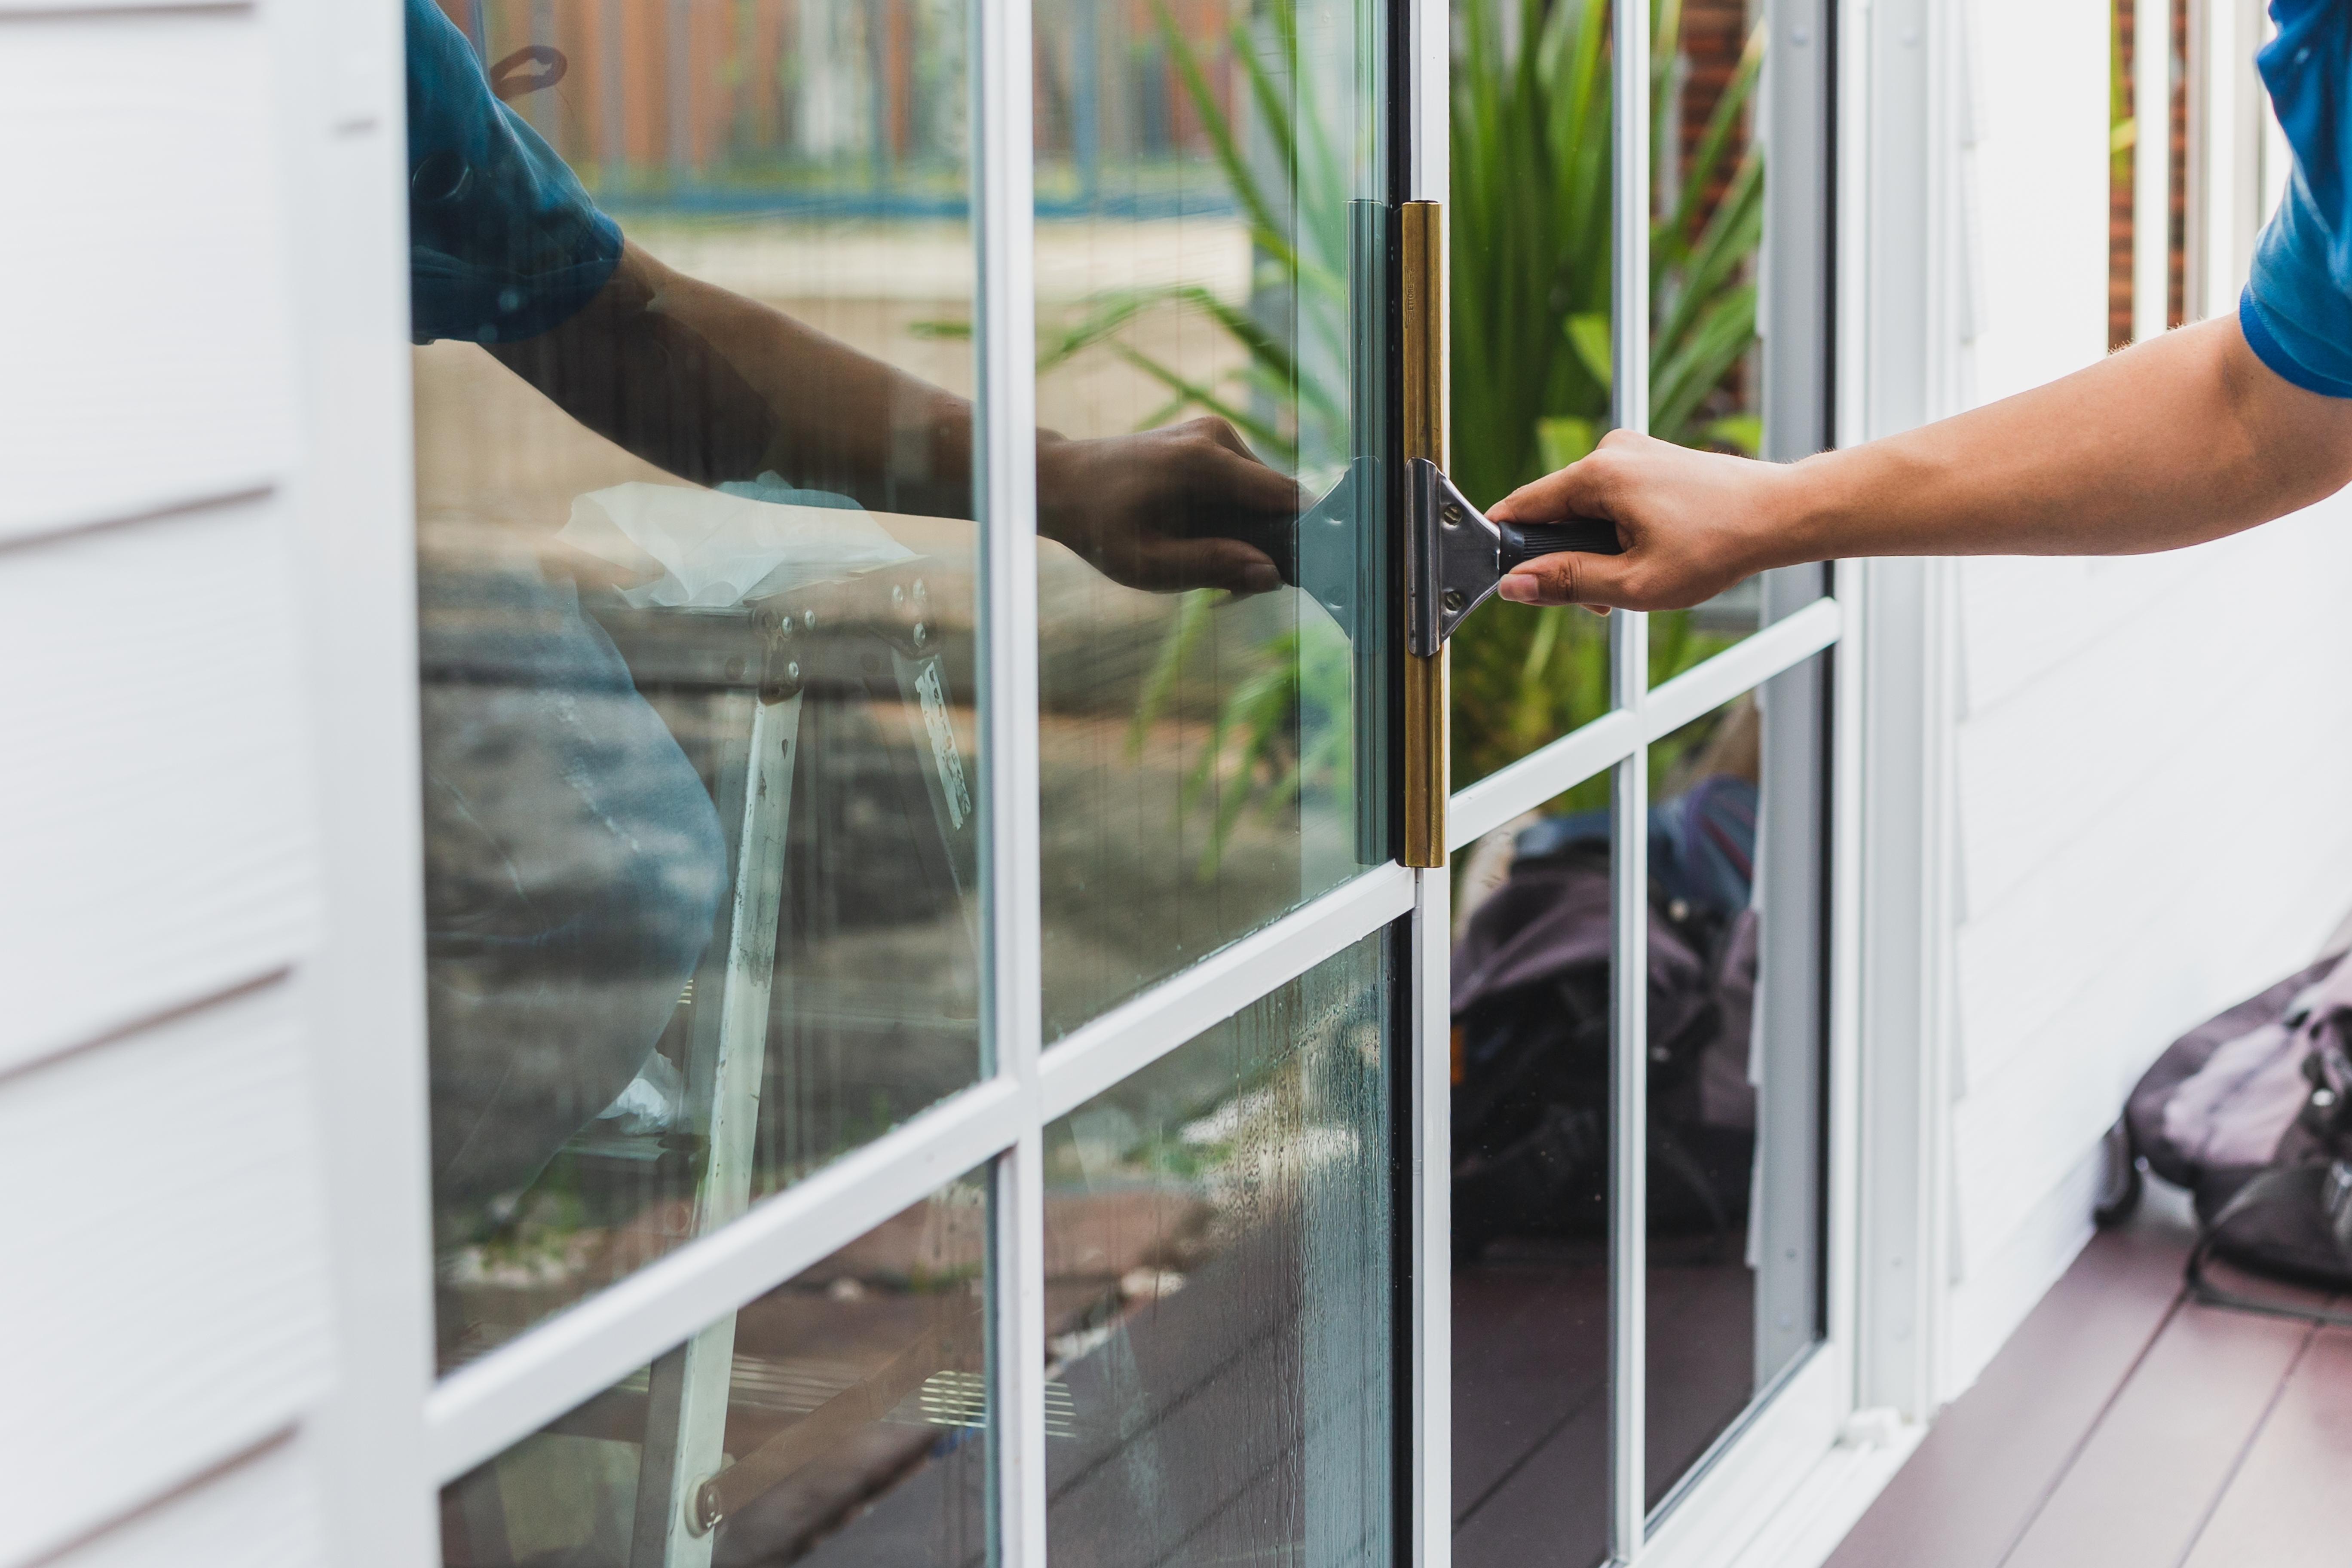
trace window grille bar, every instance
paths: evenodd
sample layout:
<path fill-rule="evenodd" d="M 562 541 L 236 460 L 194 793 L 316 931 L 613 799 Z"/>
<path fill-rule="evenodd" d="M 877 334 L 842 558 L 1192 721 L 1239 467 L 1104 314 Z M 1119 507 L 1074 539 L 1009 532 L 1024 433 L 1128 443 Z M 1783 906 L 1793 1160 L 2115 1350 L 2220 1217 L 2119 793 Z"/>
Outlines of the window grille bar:
<path fill-rule="evenodd" d="M 992 1071 L 1018 1092 L 1012 1148 L 994 1169 L 990 1376 L 995 1390 L 992 1510 L 996 1563 L 1013 1568 L 1043 1568 L 1045 1552 L 1042 1141 L 1037 1089 L 1042 1017 L 1035 485 L 1034 275 L 1030 5 L 1027 0 L 972 0 L 974 184 L 978 195 L 978 504 L 981 521 L 981 669 L 983 802 L 983 1047 Z"/>

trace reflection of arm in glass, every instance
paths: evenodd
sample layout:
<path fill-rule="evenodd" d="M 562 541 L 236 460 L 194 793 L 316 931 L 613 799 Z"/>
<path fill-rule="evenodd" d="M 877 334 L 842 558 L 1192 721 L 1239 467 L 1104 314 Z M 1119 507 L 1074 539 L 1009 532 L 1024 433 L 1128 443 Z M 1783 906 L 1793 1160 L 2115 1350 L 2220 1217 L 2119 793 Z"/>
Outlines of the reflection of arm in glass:
<path fill-rule="evenodd" d="M 469 45 L 430 0 L 407 0 L 413 335 L 476 341 L 583 424 L 680 477 L 709 484 L 775 470 L 798 484 L 837 490 L 876 509 L 971 516 L 974 419 L 971 404 L 866 355 L 768 306 L 677 272 L 624 238 L 562 160 L 520 118 L 495 100 Z M 1117 579 L 1144 587 L 1269 588 L 1279 580 L 1260 542 L 1289 524 L 1297 506 L 1297 487 L 1256 460 L 1223 420 L 1202 420 L 1137 436 L 1081 443 L 1039 433 L 1039 527 Z"/>
<path fill-rule="evenodd" d="M 2185 546 L 2242 531 L 2324 499 L 2352 480 L 2352 121 L 2337 109 L 2352 63 L 2352 8 L 2316 0 L 2277 0 L 2278 34 L 2258 60 L 2297 161 L 2284 201 L 2264 231 L 2237 315 L 2163 334 L 2053 383 L 1916 430 L 1785 467 L 1687 450 L 1629 435 L 1614 436 L 1591 456 L 1513 493 L 1489 514 L 1524 523 L 1573 515 L 1612 520 L 1628 549 L 1622 557 L 1549 556 L 1503 578 L 1501 595 L 1524 602 L 1662 608 L 1692 605 L 1757 569 L 1841 557 L 1944 553 L 2130 554 Z"/>

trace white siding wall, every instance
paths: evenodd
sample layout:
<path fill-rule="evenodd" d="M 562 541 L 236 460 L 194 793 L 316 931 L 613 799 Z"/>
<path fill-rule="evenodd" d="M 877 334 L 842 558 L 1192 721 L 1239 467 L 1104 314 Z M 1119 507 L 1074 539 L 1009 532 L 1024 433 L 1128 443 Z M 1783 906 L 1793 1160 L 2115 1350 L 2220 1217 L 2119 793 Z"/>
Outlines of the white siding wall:
<path fill-rule="evenodd" d="M 340 222 L 318 153 L 338 137 L 389 145 L 383 89 L 395 7 L 357 0 L 275 5 L 0 0 L 0 283 L 9 305 L 0 366 L 0 1338 L 10 1368 L 0 1401 L 0 1564 L 287 1568 L 334 1557 L 321 1429 L 340 1398 L 337 1267 L 326 1224 L 332 1189 L 320 1089 L 324 891 L 310 531 L 361 508 L 322 506 L 317 368 L 352 312 L 303 272 L 304 224 Z M 375 445 L 401 451 L 399 426 L 384 421 Z M 396 337 L 376 357 L 396 373 Z"/>
<path fill-rule="evenodd" d="M 2088 1237 L 2097 1141 L 2146 1063 L 2183 1028 L 2306 962 L 2352 900 L 2352 502 L 2342 497 L 2252 534 L 2169 556 L 2097 561 L 1987 559 L 1951 567 L 1956 698 L 1948 745 L 1951 845 L 1951 1248 L 1945 1392 L 1964 1387 Z M 2105 347 L 2106 7 L 2102 0 L 1969 0 L 1960 173 L 1966 256 L 1955 270 L 1962 396 L 1987 402 L 2094 362 Z"/>

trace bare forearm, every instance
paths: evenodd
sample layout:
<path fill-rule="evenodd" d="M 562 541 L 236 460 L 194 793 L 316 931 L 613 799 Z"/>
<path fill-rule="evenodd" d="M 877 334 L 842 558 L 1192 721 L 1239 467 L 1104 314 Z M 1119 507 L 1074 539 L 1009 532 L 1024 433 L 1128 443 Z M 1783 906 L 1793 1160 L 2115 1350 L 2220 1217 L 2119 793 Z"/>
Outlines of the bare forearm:
<path fill-rule="evenodd" d="M 1769 565 L 1843 556 L 1898 554 L 2115 554 L 2167 550 L 2232 533 L 2318 500 L 2352 478 L 2352 404 L 2301 391 L 2271 374 L 2248 350 L 2233 319 L 2170 332 L 2058 381 L 1913 432 L 1805 460 L 1790 470 L 1796 503 Z"/>
<path fill-rule="evenodd" d="M 2178 331 L 2044 386 L 1915 431 L 1785 466 L 1687 449 L 1615 432 L 1592 455 L 1513 493 L 1491 510 L 1496 520 L 1604 519 L 1617 525 L 1622 555 L 1550 555 L 1515 568 L 1499 585 L 1503 597 L 1530 603 L 1675 609 L 1697 603 L 1757 570 L 1830 559 L 1880 555 L 2133 553 L 2174 548 L 2231 534 L 2315 501 L 2352 481 L 2352 402 L 2303 391 L 2274 374 L 2251 353 L 2234 318 Z"/>
<path fill-rule="evenodd" d="M 968 402 L 902 373 L 764 304 L 676 272 L 631 244 L 615 276 L 589 309 L 549 334 L 497 350 L 502 360 L 592 428 L 682 477 L 711 484 L 774 470 L 793 483 L 846 493 L 874 509 L 971 516 L 971 409 Z"/>
<path fill-rule="evenodd" d="M 583 424 L 680 477 L 709 485 L 774 470 L 793 484 L 846 494 L 873 510 L 972 517 L 972 412 L 970 403 L 872 358 L 763 304 L 677 273 L 630 245 L 617 271 L 588 308 L 550 332 L 492 352 Z M 1265 591 L 1282 581 L 1265 546 L 1285 535 L 1302 501 L 1295 483 L 1257 460 L 1229 425 L 1210 418 L 1121 437 L 1074 440 L 1037 430 L 1037 527 L 1120 582 L 1143 588 Z"/>

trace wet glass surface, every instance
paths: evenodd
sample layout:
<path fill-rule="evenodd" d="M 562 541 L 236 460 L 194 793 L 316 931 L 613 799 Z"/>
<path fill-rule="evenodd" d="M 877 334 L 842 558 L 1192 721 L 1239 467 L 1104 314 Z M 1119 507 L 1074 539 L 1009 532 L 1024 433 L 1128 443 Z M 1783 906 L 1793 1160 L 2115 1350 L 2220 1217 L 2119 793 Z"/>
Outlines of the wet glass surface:
<path fill-rule="evenodd" d="M 1387 935 L 1375 934 L 1173 1052 L 1046 1129 L 1049 1551 L 1055 1561 L 1109 1568 L 1159 1564 L 1386 1563 L 1391 1551 L 1391 1387 Z"/>
<path fill-rule="evenodd" d="M 978 1075 L 971 342 L 933 325 L 970 316 L 972 285 L 963 7 L 951 4 L 703 5 L 408 3 L 410 178 L 427 942 L 440 1352 L 446 1369 L 690 1238 Z"/>
<path fill-rule="evenodd" d="M 664 1568 L 691 1562 L 732 1568 L 804 1563 L 833 1568 L 963 1568 L 987 1562 L 989 1433 L 984 1348 L 988 1204 L 984 1173 L 974 1173 L 898 1215 L 449 1485 L 440 1494 L 445 1568 Z"/>
<path fill-rule="evenodd" d="M 1384 8 L 1368 0 L 1195 0 L 1165 7 L 1040 0 L 1036 18 L 1038 400 L 1041 424 L 1071 440 L 1040 444 L 1041 764 L 1046 1036 L 1049 1040 L 1390 854 L 1380 817 L 1387 594 L 1376 500 L 1384 441 Z M 1128 482 L 1088 453 L 1153 454 L 1178 474 L 1139 531 L 1109 539 L 1096 525 L 1097 504 Z"/>

